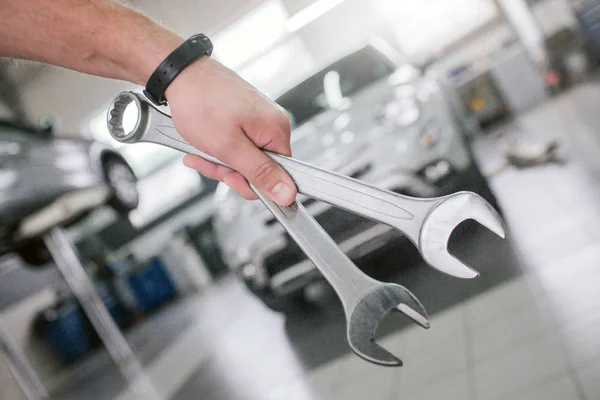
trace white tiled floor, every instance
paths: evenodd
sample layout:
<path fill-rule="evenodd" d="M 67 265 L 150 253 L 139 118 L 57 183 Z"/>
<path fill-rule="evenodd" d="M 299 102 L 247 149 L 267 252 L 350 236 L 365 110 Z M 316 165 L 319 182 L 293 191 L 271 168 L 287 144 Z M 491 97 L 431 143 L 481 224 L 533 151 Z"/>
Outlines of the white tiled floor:
<path fill-rule="evenodd" d="M 553 376 L 539 385 L 516 394 L 506 397 L 506 399 L 517 400 L 556 400 L 577 399 L 578 397 L 577 390 L 572 378 L 568 375 L 564 374 L 563 375 Z"/>
<path fill-rule="evenodd" d="M 327 399 L 475 399 L 487 400 L 516 399 L 579 399 L 577 391 L 569 370 L 570 363 L 565 354 L 573 354 L 574 349 L 564 346 L 564 342 L 555 330 L 550 311 L 545 305 L 539 306 L 529 297 L 531 290 L 524 278 L 518 278 L 432 319 L 440 330 L 429 337 L 413 327 L 393 334 L 380 341 L 383 345 L 401 355 L 405 362 L 405 369 L 393 370 L 372 366 L 352 355 L 348 355 L 311 373 L 311 379 L 320 394 Z M 596 363 L 588 361 L 577 372 L 586 390 L 593 394 L 600 391 L 596 378 L 600 372 Z M 482 312 L 490 306 L 495 318 L 477 319 L 462 311 L 476 309 Z M 495 306 L 501 299 L 514 301 L 498 313 Z M 600 332 L 600 327 L 590 329 L 590 337 Z M 578 366 L 587 359 L 577 359 Z M 599 398 L 588 395 L 588 400 Z"/>
<path fill-rule="evenodd" d="M 499 316 L 485 325 L 472 329 L 474 359 L 479 360 L 494 357 L 522 344 L 543 336 L 553 328 L 547 312 L 541 312 L 540 308 L 534 303 L 529 303 Z"/>
<path fill-rule="evenodd" d="M 546 335 L 540 338 L 536 338 L 529 342 L 512 348 L 506 353 L 481 361 L 474 366 L 478 398 L 484 400 L 506 397 L 541 383 L 555 375 L 567 371 L 567 365 L 560 348 L 560 342 L 556 336 Z"/>
<path fill-rule="evenodd" d="M 459 371 L 446 374 L 440 379 L 427 384 L 421 385 L 408 390 L 401 389 L 396 392 L 394 400 L 435 400 L 458 399 L 469 399 L 468 374 L 463 371 Z"/>
<path fill-rule="evenodd" d="M 309 378 L 318 392 L 326 399 L 490 399 L 578 399 L 572 377 L 568 373 L 570 363 L 565 357 L 565 352 L 574 350 L 564 346 L 564 342 L 555 330 L 550 309 L 544 304 L 539 305 L 533 297 L 531 288 L 525 278 L 521 277 L 501 285 L 460 305 L 433 317 L 430 332 L 411 327 L 383 338 L 381 342 L 385 347 L 402 356 L 406 366 L 398 370 L 373 366 L 352 355 L 348 355 L 312 372 Z M 588 368 L 580 371 L 582 379 L 590 381 L 597 369 Z M 592 336 L 600 331 L 599 327 L 590 331 Z"/>
<path fill-rule="evenodd" d="M 328 363 L 323 366 L 312 371 L 308 375 L 308 384 L 315 392 L 320 394 L 324 398 L 329 398 L 332 394 L 337 386 L 338 379 L 342 361 L 338 360 L 333 360 L 332 362 Z"/>
<path fill-rule="evenodd" d="M 479 327 L 497 319 L 504 315 L 512 313 L 521 308 L 532 305 L 537 303 L 537 299 L 533 292 L 529 282 L 524 279 L 519 279 L 496 287 L 481 295 L 475 296 L 471 301 L 467 302 L 464 306 L 474 327 Z"/>
<path fill-rule="evenodd" d="M 600 364 L 597 359 L 596 360 L 580 366 L 576 369 L 578 379 L 581 383 L 586 398 L 590 400 L 595 399 L 600 399 Z"/>
<path fill-rule="evenodd" d="M 467 344 L 464 330 L 461 329 L 441 340 L 433 342 L 430 344 L 421 344 L 417 346 L 412 346 L 413 338 L 418 337 L 421 332 L 413 331 L 413 335 L 409 337 L 408 343 L 408 347 L 405 353 L 401 355 L 407 367 L 403 371 L 402 387 L 408 390 L 425 386 L 430 383 L 443 378 L 447 375 L 458 371 L 465 370 L 467 365 Z"/>

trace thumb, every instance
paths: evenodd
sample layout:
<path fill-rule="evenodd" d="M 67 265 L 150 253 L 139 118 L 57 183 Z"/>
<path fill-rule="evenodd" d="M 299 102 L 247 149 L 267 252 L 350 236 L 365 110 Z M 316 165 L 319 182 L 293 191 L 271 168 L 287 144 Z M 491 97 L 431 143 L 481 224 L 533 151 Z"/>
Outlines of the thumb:
<path fill-rule="evenodd" d="M 240 173 L 254 186 L 263 194 L 280 206 L 288 206 L 293 202 L 297 194 L 297 189 L 292 179 L 281 166 L 260 150 L 245 136 L 243 143 L 239 144 L 240 148 L 236 151 L 231 160 L 223 160 Z"/>

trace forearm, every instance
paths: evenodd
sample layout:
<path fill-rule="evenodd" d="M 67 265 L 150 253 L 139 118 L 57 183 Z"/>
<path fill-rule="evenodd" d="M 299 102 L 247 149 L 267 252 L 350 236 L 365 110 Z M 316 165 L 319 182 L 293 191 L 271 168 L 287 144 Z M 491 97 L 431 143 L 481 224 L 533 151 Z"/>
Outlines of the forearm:
<path fill-rule="evenodd" d="M 108 0 L 0 0 L 0 56 L 39 61 L 95 75 L 129 81 L 138 84 L 145 84 L 149 76 L 165 57 L 182 42 L 182 38 L 156 24 L 144 16 Z"/>

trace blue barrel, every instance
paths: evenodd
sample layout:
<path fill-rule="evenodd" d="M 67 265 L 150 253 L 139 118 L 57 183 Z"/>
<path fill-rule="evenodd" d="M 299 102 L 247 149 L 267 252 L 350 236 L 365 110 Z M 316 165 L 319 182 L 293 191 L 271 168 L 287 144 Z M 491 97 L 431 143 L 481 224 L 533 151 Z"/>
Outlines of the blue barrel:
<path fill-rule="evenodd" d="M 137 304 L 140 309 L 147 312 L 155 309 L 168 300 L 176 296 L 176 287 L 165 266 L 159 257 L 154 257 L 145 265 L 139 269 L 131 273 L 128 278 L 128 282 Z"/>
<path fill-rule="evenodd" d="M 43 318 L 42 329 L 43 336 L 47 342 L 57 355 L 67 364 L 76 360 L 89 351 L 92 347 L 92 334 L 89 323 L 78 304 L 75 302 L 68 302 L 68 303 L 45 310 L 40 317 Z"/>

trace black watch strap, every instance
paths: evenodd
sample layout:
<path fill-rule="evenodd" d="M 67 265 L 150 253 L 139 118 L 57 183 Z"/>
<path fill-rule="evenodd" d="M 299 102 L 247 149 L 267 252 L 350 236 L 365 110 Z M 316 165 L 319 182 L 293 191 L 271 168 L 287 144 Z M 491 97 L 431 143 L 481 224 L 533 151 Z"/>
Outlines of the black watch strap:
<path fill-rule="evenodd" d="M 147 81 L 144 93 L 152 102 L 158 105 L 166 105 L 167 103 L 164 94 L 167 88 L 183 69 L 202 56 L 211 56 L 213 49 L 213 45 L 209 38 L 203 34 L 198 34 L 189 38 L 178 47 L 160 64 Z"/>

